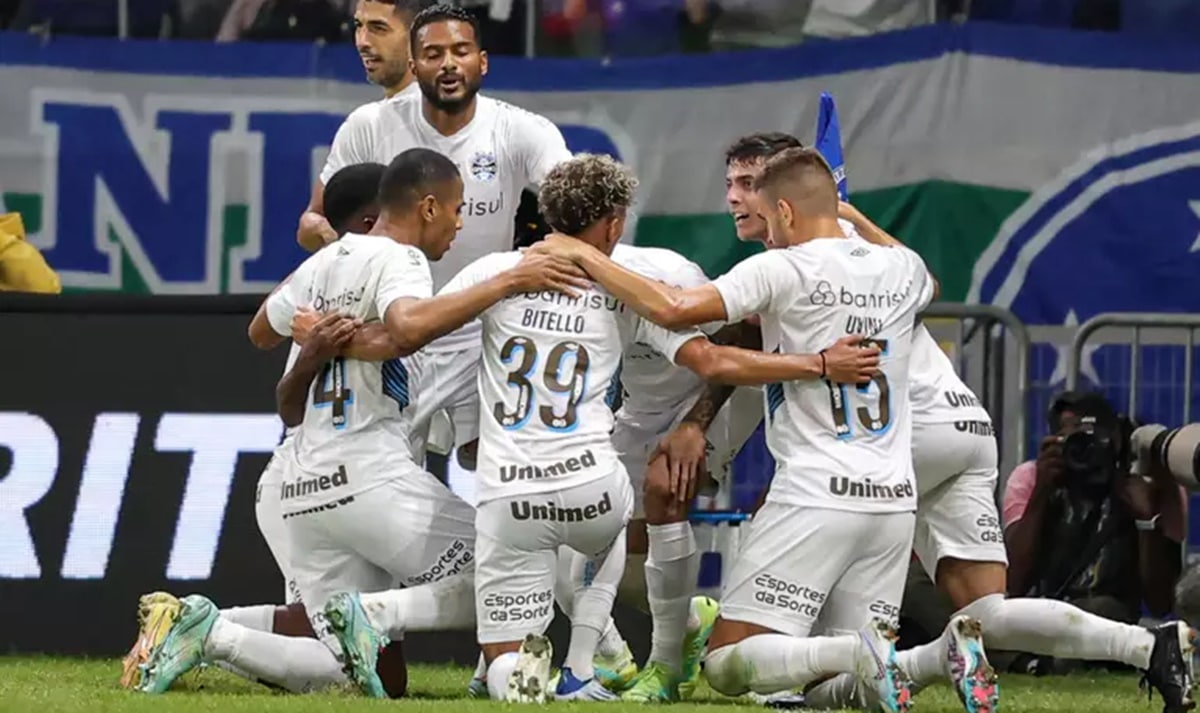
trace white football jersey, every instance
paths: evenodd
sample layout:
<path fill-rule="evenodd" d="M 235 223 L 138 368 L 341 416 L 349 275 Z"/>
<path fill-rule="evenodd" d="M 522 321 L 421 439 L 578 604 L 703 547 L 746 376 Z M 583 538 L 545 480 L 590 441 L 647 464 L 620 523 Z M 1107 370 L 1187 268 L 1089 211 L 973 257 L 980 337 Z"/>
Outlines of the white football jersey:
<path fill-rule="evenodd" d="M 482 96 L 477 97 L 476 113 L 471 122 L 453 136 L 444 136 L 430 125 L 422 113 L 422 96 L 416 92 L 360 107 L 339 128 L 320 178 L 323 184 L 343 166 L 366 162 L 389 163 L 396 155 L 410 148 L 421 147 L 437 151 L 449 157 L 460 169 L 464 183 L 463 227 L 447 254 L 431 266 L 435 289 L 440 289 L 458 272 L 481 256 L 513 249 L 514 219 L 523 189 L 538 186 L 555 165 L 572 157 L 559 130 L 550 120 L 510 104 Z M 473 322 L 428 346 L 431 351 L 457 351 L 479 343 L 479 322 Z"/>
<path fill-rule="evenodd" d="M 868 512 L 913 511 L 916 504 L 911 455 L 911 421 L 909 397 L 909 358 L 916 315 L 932 300 L 933 282 L 920 257 L 907 248 L 877 247 L 857 237 L 816 239 L 790 248 L 773 250 L 748 258 L 713 283 L 724 300 L 728 319 L 735 322 L 755 313 L 761 316 L 764 351 L 800 354 L 817 352 L 846 335 L 866 335 L 877 341 L 884 351 L 879 374 L 865 387 L 837 385 L 824 380 L 769 384 L 764 390 L 768 445 L 778 464 L 768 500 L 790 505 Z"/>
<path fill-rule="evenodd" d="M 704 386 L 703 380 L 689 369 L 677 366 L 647 343 L 636 342 L 625 351 L 620 372 L 620 380 L 625 393 L 616 420 L 628 423 L 643 431 L 656 433 L 669 426 L 683 408 L 690 406 Z M 611 256 L 616 263 L 647 278 L 685 289 L 707 284 L 709 280 L 699 266 L 675 252 L 667 249 L 617 244 Z M 713 331 L 705 326 L 704 331 Z"/>
<path fill-rule="evenodd" d="M 919 424 L 935 424 L 973 421 L 990 423 L 991 418 L 974 393 L 958 376 L 951 361 L 922 323 L 914 332 L 910 370 L 910 394 L 913 422 Z"/>
<path fill-rule="evenodd" d="M 408 409 L 415 383 L 400 358 L 384 362 L 367 362 L 338 357 L 330 361 L 312 384 L 303 422 L 293 436 L 298 478 L 283 483 L 282 506 L 285 513 L 300 511 L 362 492 L 404 472 L 405 466 L 415 469 L 409 445 L 411 427 Z M 433 291 L 427 259 L 420 250 L 396 243 L 386 237 L 350 234 L 315 253 L 299 267 L 288 284 L 268 300 L 268 314 L 273 329 L 280 334 L 290 335 L 290 323 L 297 305 L 307 305 L 320 313 L 339 312 L 368 322 L 381 320 L 391 302 L 402 297 L 429 298 Z M 292 291 L 288 297 L 276 297 L 286 290 Z"/>
<path fill-rule="evenodd" d="M 671 332 L 646 321 L 600 287 L 594 285 L 575 299 L 556 292 L 518 294 L 502 300 L 483 314 L 483 362 L 479 374 L 480 404 L 480 435 L 477 474 L 479 504 L 504 496 L 542 493 L 580 485 L 609 475 L 620 465 L 610 439 L 614 419 L 606 396 L 618 372 L 624 349 L 640 340 L 672 360 L 681 345 L 701 335 L 698 330 Z M 515 266 L 522 254 L 512 251 L 482 257 L 453 279 L 442 293 L 466 289 Z"/>

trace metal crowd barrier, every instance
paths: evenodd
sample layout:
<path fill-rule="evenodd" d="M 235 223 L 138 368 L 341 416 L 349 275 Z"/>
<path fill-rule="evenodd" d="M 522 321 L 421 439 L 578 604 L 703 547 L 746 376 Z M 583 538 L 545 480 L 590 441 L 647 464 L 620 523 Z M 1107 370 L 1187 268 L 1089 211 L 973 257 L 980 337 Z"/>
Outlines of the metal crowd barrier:
<path fill-rule="evenodd" d="M 931 333 L 948 352 L 960 376 L 973 390 L 991 415 L 996 426 L 1001 458 L 1001 479 L 1005 478 L 1014 467 L 1025 460 L 1029 437 L 1028 398 L 1030 391 L 1030 360 L 1031 340 L 1026 326 L 1011 312 L 994 306 L 945 303 L 934 303 L 924 314 L 925 322 Z M 702 551 L 699 590 L 714 595 L 719 592 L 728 570 L 721 563 L 737 552 L 740 543 L 741 525 L 751 519 L 746 512 L 728 508 L 729 497 L 718 497 L 715 501 L 717 509 L 691 511 L 689 518 L 696 528 L 696 537 Z"/>
<path fill-rule="evenodd" d="M 1125 391 L 1125 412 L 1144 421 L 1158 421 L 1172 427 L 1191 422 L 1195 396 L 1194 361 L 1196 341 L 1196 330 L 1200 328 L 1200 315 L 1152 313 L 1105 313 L 1093 317 L 1079 327 L 1072 342 L 1067 383 L 1069 389 L 1077 389 L 1086 369 L 1097 366 L 1095 362 L 1121 356 L 1109 353 L 1099 354 L 1101 348 L 1106 346 L 1129 347 L 1127 379 L 1106 379 L 1104 384 L 1096 384 L 1119 408 L 1120 392 Z M 1116 329 L 1126 331 L 1128 338 L 1095 339 L 1100 333 Z M 1093 352 L 1085 359 L 1084 355 L 1089 350 Z"/>

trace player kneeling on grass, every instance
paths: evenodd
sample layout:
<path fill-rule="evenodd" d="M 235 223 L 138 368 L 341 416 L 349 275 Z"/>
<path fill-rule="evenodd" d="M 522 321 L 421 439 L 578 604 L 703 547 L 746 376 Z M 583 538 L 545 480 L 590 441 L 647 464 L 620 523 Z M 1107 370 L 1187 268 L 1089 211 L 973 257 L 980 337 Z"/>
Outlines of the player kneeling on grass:
<path fill-rule="evenodd" d="M 466 628 L 473 624 L 473 510 L 415 463 L 410 452 L 410 384 L 404 361 L 367 362 L 339 355 L 360 322 L 382 320 L 399 354 L 409 354 L 477 316 L 479 311 L 511 294 L 557 288 L 575 269 L 537 255 L 463 292 L 434 299 L 428 261 L 444 254 L 461 223 L 462 181 L 454 164 L 436 152 L 416 148 L 400 154 L 388 167 L 380 187 L 381 218 L 368 235 L 351 235 L 310 257 L 267 305 L 272 328 L 286 336 L 298 305 L 310 302 L 326 316 L 276 390 L 285 425 L 298 426 L 295 455 L 281 495 L 291 548 L 293 572 L 320 642 L 254 631 L 219 618 L 213 604 L 199 595 L 185 598 L 178 618 L 146 664 L 140 690 L 158 693 L 203 660 L 224 660 L 264 681 L 277 682 L 299 674 L 321 686 L 341 679 L 342 669 L 372 697 L 386 694 L 376 670 L 376 655 L 389 638 L 410 630 Z M 382 590 L 400 580 L 407 590 L 355 597 L 337 592 Z"/>

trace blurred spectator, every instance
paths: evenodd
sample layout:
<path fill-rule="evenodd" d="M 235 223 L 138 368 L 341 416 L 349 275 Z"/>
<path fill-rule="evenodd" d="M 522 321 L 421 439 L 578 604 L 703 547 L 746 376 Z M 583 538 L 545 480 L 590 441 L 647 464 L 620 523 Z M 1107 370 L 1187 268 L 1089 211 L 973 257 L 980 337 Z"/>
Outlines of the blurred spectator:
<path fill-rule="evenodd" d="M 525 53 L 526 38 L 525 19 L 529 4 L 524 0 L 458 0 L 451 3 L 464 9 L 478 20 L 482 36 L 482 45 L 490 54 L 501 55 L 521 55 Z"/>
<path fill-rule="evenodd" d="M 805 25 L 814 4 L 814 0 L 717 0 L 707 6 L 709 12 L 716 11 L 712 32 L 712 47 L 719 50 L 790 46 L 803 41 Z"/>
<path fill-rule="evenodd" d="M 118 4 L 113 0 L 24 0 L 12 22 L 12 29 L 27 31 L 38 31 L 53 34 L 102 36 L 119 36 Z M 128 35 L 135 38 L 166 38 L 176 36 L 179 25 L 179 9 L 177 0 L 128 0 Z"/>
<path fill-rule="evenodd" d="M 0 291 L 10 291 L 36 293 L 57 294 L 61 292 L 61 283 L 59 277 L 49 266 L 39 251 L 25 240 L 26 235 L 20 213 L 0 214 Z"/>
<path fill-rule="evenodd" d="M 336 42 L 346 38 L 348 30 L 348 15 L 345 8 L 345 3 L 338 0 L 235 0 L 228 11 L 216 37 L 217 41 L 252 40 L 289 40 L 308 41 L 320 39 L 330 42 Z"/>
<path fill-rule="evenodd" d="M 181 38 L 211 40 L 216 36 L 233 0 L 180 0 L 180 30 L 178 34 Z"/>
<path fill-rule="evenodd" d="M 1053 434 L 1044 439 L 1036 461 L 1020 464 L 1008 478 L 1004 492 L 1003 517 L 1009 560 L 1009 594 L 1061 599 L 1097 615 L 1128 623 L 1138 622 L 1143 605 L 1150 615 L 1159 619 L 1171 612 L 1186 524 L 1186 495 L 1167 472 L 1155 472 L 1149 482 L 1128 472 L 1128 436 L 1111 405 L 1097 392 L 1066 392 L 1056 399 L 1048 416 Z M 1043 673 L 1064 668 L 1047 660 L 1016 665 L 1023 670 L 1035 668 Z"/>

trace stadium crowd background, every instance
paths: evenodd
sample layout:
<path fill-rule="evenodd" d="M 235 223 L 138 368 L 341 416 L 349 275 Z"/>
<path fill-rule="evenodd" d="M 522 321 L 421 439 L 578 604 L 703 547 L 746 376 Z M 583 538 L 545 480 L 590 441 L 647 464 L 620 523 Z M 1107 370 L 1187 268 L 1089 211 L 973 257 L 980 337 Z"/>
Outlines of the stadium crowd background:
<path fill-rule="evenodd" d="M 498 55 L 622 57 L 764 48 L 861 36 L 941 22 L 983 21 L 1089 31 L 1105 31 L 1147 36 L 1169 36 L 1192 32 L 1200 25 L 1200 5 L 1186 0 L 1051 0 L 864 0 L 852 3 L 839 0 L 709 0 L 549 0 L 530 4 L 519 0 L 464 1 L 460 3 L 481 17 L 485 48 Z M 355 3 L 341 0 L 120 0 L 0 0 L 0 26 L 12 31 L 56 35 L 233 41 L 350 42 L 354 32 L 349 18 Z M 47 264 L 21 242 L 21 226 L 0 222 L 0 256 L 5 268 L 0 289 L 56 293 L 61 288 L 52 263 Z M 1040 437 L 1045 425 L 1035 423 L 1031 429 Z M 1026 667 L 1040 665 L 1026 661 L 1014 664 Z"/>

